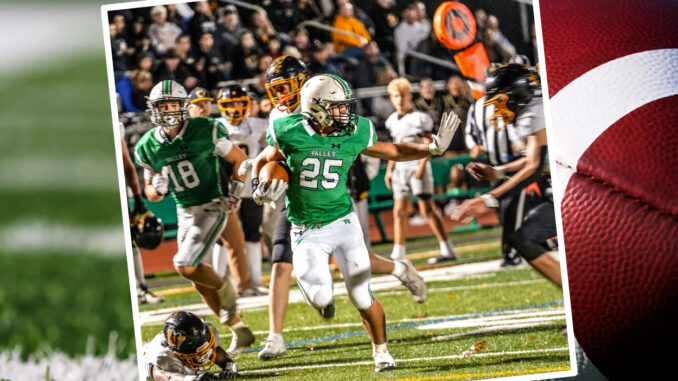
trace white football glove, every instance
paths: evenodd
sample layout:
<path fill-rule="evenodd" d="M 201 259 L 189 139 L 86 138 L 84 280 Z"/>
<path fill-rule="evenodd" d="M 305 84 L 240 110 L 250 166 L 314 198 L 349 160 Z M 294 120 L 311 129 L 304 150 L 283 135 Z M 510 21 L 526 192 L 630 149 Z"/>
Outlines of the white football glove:
<path fill-rule="evenodd" d="M 442 117 L 438 133 L 432 137 L 433 141 L 429 145 L 429 152 L 433 155 L 440 155 L 447 149 L 461 121 L 457 114 L 452 111 L 445 112 Z"/>
<path fill-rule="evenodd" d="M 253 193 L 253 199 L 257 204 L 262 205 L 267 202 L 274 202 L 286 191 L 288 184 L 278 179 L 273 179 L 267 188 L 264 184 L 259 184 L 256 188 Z"/>
<path fill-rule="evenodd" d="M 168 194 L 169 190 L 169 179 L 163 168 L 163 172 L 155 174 L 152 179 L 152 185 L 156 193 L 160 196 L 164 196 Z"/>
<path fill-rule="evenodd" d="M 237 176 L 244 176 L 252 169 L 255 159 L 246 159 L 246 160 L 242 162 L 238 170 Z"/>

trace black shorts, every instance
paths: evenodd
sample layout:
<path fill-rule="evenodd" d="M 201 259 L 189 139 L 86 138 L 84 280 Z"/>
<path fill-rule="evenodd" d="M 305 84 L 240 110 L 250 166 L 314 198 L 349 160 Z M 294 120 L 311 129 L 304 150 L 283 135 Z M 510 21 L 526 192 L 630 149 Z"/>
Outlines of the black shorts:
<path fill-rule="evenodd" d="M 287 208 L 283 205 L 275 229 L 273 239 L 272 263 L 282 262 L 292 264 L 291 233 L 291 224 L 287 218 Z"/>

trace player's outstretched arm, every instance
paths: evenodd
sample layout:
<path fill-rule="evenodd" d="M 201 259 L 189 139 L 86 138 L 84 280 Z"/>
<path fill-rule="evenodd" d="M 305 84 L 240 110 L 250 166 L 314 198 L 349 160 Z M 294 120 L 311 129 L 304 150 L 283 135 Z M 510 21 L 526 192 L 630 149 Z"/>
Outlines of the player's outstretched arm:
<path fill-rule="evenodd" d="M 239 173 L 239 169 L 241 165 L 247 158 L 246 154 L 236 145 L 233 145 L 229 152 L 223 158 L 229 162 L 233 163 L 234 167 L 233 175 L 234 179 L 239 181 L 244 182 L 246 178 L 246 173 L 242 174 Z"/>
<path fill-rule="evenodd" d="M 432 142 L 428 144 L 406 143 L 396 143 L 396 144 L 381 142 L 377 142 L 369 148 L 365 149 L 362 153 L 369 156 L 387 160 L 400 161 L 408 161 L 441 154 L 447 149 L 460 123 L 460 119 L 455 113 L 450 111 L 443 115 L 438 133 L 432 137 Z"/>

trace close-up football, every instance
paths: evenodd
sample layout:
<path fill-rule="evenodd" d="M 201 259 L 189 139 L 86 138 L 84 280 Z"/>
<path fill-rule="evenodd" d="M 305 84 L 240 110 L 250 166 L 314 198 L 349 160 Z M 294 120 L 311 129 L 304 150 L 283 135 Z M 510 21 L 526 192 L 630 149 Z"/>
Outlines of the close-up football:
<path fill-rule="evenodd" d="M 675 124 L 678 104 L 678 22 L 678 3 L 673 1 L 629 2 L 576 0 L 567 2 L 545 1 L 540 3 L 546 69 L 550 102 L 552 129 L 548 131 L 551 153 L 556 164 L 554 177 L 556 202 L 560 204 L 575 337 L 593 363 L 610 379 L 643 379 L 670 372 L 673 363 L 660 360 L 669 356 L 664 349 L 676 340 L 675 317 L 678 312 L 678 173 L 676 165 L 678 134 Z"/>

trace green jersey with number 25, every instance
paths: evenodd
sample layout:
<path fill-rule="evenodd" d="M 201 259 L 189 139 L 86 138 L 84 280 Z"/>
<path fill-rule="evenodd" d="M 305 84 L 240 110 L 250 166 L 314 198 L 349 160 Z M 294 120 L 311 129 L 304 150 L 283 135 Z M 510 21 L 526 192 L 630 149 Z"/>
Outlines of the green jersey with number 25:
<path fill-rule="evenodd" d="M 288 210 L 288 219 L 295 224 L 323 224 L 331 222 L 348 214 L 354 209 L 346 185 L 349 168 L 360 152 L 376 143 L 377 137 L 373 124 L 366 118 L 360 117 L 352 134 L 324 137 L 317 133 L 310 124 L 301 114 L 292 114 L 283 118 L 275 120 L 269 127 L 267 133 L 267 143 L 280 150 L 284 155 L 292 173 L 287 193 L 286 203 Z"/>
<path fill-rule="evenodd" d="M 217 162 L 217 156 L 224 156 L 232 145 L 227 139 L 228 135 L 223 125 L 215 119 L 199 117 L 189 119 L 187 123 L 173 140 L 169 141 L 160 127 L 155 127 L 145 133 L 135 146 L 135 159 L 138 164 L 154 173 L 165 173 L 170 179 L 169 188 L 177 204 L 184 208 L 208 203 L 214 198 L 221 196 L 220 183 Z"/>

